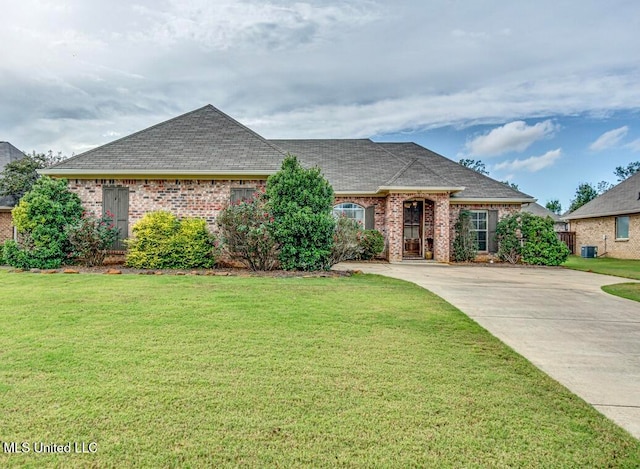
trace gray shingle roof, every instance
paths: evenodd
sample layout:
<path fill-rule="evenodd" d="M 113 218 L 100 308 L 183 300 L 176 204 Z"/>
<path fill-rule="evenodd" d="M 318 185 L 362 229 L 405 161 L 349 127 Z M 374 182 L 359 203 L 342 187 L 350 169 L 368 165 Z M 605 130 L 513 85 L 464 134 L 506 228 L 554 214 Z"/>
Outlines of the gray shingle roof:
<path fill-rule="evenodd" d="M 304 167 L 318 166 L 337 192 L 374 193 L 382 187 L 392 186 L 397 187 L 454 187 L 454 185 L 430 171 L 414 158 L 405 158 L 389 152 L 382 146 L 367 139 L 333 139 L 329 140 L 269 140 L 284 151 L 297 156 Z"/>
<path fill-rule="evenodd" d="M 549 210 L 545 207 L 537 203 L 533 203 L 522 206 L 522 211 L 525 212 L 531 213 L 531 214 L 543 217 L 550 217 L 556 222 L 562 222 L 561 217 L 557 214 Z"/>
<path fill-rule="evenodd" d="M 26 156 L 19 150 L 8 142 L 0 142 L 0 171 L 2 171 L 6 165 L 14 161 L 20 160 Z M 14 206 L 16 202 L 13 197 L 9 196 L 0 197 L 0 207 L 10 207 Z"/>
<path fill-rule="evenodd" d="M 254 132 L 212 106 L 207 106 L 177 117 L 66 160 L 42 172 L 46 174 L 61 174 L 60 170 L 114 171 L 159 171 L 180 173 L 182 171 L 214 171 L 219 173 L 240 171 L 261 174 L 269 174 L 278 170 L 284 155 L 281 151 Z"/>
<path fill-rule="evenodd" d="M 624 181 L 615 186 L 608 191 L 574 211 L 564 216 L 564 218 L 569 219 L 589 218 L 636 213 L 640 213 L 640 171 Z"/>
<path fill-rule="evenodd" d="M 509 186 L 461 165 L 445 157 L 414 143 L 378 143 L 394 155 L 409 159 L 416 159 L 422 162 L 424 166 L 434 173 L 440 178 L 447 181 L 454 186 L 463 186 L 464 190 L 453 195 L 452 199 L 514 199 L 518 200 L 525 199 L 534 199 L 530 195 L 514 190 Z"/>
<path fill-rule="evenodd" d="M 305 167 L 318 166 L 337 192 L 362 193 L 375 193 L 386 188 L 463 190 L 453 196 L 475 199 L 533 200 L 529 196 L 456 163 L 413 143 L 376 143 L 368 139 L 316 140 L 265 140 L 260 136 L 210 105 L 172 119 L 64 161 L 41 173 L 71 177 L 75 174 L 178 174 L 201 172 L 205 174 L 220 175 L 242 172 L 258 175 L 266 175 L 277 172 L 286 153 L 295 154 Z"/>

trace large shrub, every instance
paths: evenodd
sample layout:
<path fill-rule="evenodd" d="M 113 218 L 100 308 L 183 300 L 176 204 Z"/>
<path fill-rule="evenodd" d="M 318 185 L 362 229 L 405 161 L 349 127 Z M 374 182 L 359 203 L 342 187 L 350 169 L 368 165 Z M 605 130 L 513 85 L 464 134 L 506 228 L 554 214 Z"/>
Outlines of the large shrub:
<path fill-rule="evenodd" d="M 274 239 L 280 246 L 279 258 L 281 267 L 286 270 L 320 270 L 329 268 L 335 221 L 332 215 L 334 196 L 333 189 L 318 168 L 303 169 L 295 156 L 288 155 L 283 162 L 280 171 L 268 178 L 266 191 L 274 220 L 270 227 Z"/>
<path fill-rule="evenodd" d="M 363 250 L 361 243 L 363 231 L 359 223 L 355 220 L 341 215 L 336 221 L 330 259 L 330 265 L 347 260 L 356 259 L 362 254 Z"/>
<path fill-rule="evenodd" d="M 215 264 L 216 256 L 215 238 L 208 230 L 205 220 L 188 218 L 180 220 L 174 215 L 165 211 L 149 212 L 132 227 L 133 237 L 127 241 L 128 249 L 126 260 L 127 266 L 146 269 L 177 268 L 183 269 L 192 268 L 210 268 Z"/>
<path fill-rule="evenodd" d="M 224 252 L 232 259 L 240 261 L 253 270 L 272 270 L 277 266 L 279 253 L 278 246 L 271 233 L 270 226 L 272 219 L 269 206 L 264 195 L 258 193 L 254 199 L 234 203 L 222 210 L 216 220 L 219 227 Z"/>
<path fill-rule="evenodd" d="M 4 245 L 4 255 L 6 262 L 15 267 L 26 268 L 57 268 L 71 256 L 71 247 L 65 230 L 66 226 L 76 223 L 81 218 L 83 211 L 79 197 L 68 190 L 66 180 L 41 177 L 22 198 L 20 202 L 12 211 L 14 225 L 19 233 L 19 243 L 9 242 Z"/>
<path fill-rule="evenodd" d="M 569 249 L 558 237 L 554 230 L 553 221 L 549 216 L 545 218 L 524 212 L 520 212 L 505 217 L 497 224 L 496 233 L 499 247 L 498 256 L 503 260 L 513 263 L 521 262 L 534 265 L 560 265 L 565 261 L 570 253 Z"/>
<path fill-rule="evenodd" d="M 117 238 L 119 233 L 118 228 L 114 225 L 111 217 L 107 216 L 100 218 L 88 213 L 84 213 L 82 218 L 75 223 L 65 227 L 65 231 L 71 247 L 71 252 L 76 261 L 86 266 L 97 266 L 102 265 L 109 249 Z"/>
<path fill-rule="evenodd" d="M 360 244 L 362 251 L 359 256 L 360 259 L 369 260 L 379 255 L 384 251 L 385 243 L 384 236 L 378 230 L 370 229 L 363 232 L 360 242 Z"/>
<path fill-rule="evenodd" d="M 478 250 L 477 241 L 475 234 L 472 230 L 473 227 L 470 212 L 466 210 L 462 210 L 459 214 L 458 219 L 454 225 L 455 235 L 453 246 L 453 260 L 457 262 L 467 262 L 475 259 Z"/>

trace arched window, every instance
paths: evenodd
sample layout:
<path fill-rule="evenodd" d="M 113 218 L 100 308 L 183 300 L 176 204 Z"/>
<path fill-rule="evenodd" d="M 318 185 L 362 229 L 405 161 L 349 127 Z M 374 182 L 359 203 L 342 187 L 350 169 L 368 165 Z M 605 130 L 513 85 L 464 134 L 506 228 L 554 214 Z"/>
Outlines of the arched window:
<path fill-rule="evenodd" d="M 365 209 L 361 206 L 354 203 L 350 203 L 341 203 L 334 206 L 333 211 L 334 216 L 338 217 L 342 216 L 356 220 L 364 229 L 365 223 Z"/>

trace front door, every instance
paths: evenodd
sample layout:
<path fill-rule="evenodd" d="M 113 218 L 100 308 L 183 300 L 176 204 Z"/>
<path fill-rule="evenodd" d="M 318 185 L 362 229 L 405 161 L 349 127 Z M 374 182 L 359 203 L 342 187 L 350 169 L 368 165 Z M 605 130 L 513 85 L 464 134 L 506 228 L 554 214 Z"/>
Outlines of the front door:
<path fill-rule="evenodd" d="M 114 242 L 112 249 L 117 251 L 126 250 L 126 246 L 122 241 L 128 237 L 128 222 L 129 200 L 129 189 L 126 187 L 103 187 L 103 216 L 109 216 L 113 221 L 114 225 L 118 227 L 119 231 L 118 237 Z"/>
<path fill-rule="evenodd" d="M 411 258 L 412 257 L 421 257 L 422 253 L 422 236 L 423 214 L 423 201 L 405 201 L 403 204 L 404 209 L 403 244 L 403 257 Z"/>

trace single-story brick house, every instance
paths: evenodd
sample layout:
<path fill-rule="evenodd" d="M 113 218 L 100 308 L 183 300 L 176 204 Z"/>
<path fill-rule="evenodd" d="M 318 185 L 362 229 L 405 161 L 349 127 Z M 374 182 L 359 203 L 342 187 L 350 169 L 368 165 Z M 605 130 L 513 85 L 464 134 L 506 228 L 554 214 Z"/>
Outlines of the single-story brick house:
<path fill-rule="evenodd" d="M 576 233 L 576 243 L 579 250 L 583 246 L 597 246 L 599 256 L 627 259 L 640 259 L 640 171 L 608 191 L 569 214 L 564 216 L 570 222 L 570 229 Z"/>
<path fill-rule="evenodd" d="M 108 211 L 114 214 L 123 235 L 130 233 L 131 225 L 149 211 L 167 210 L 179 215 L 205 218 L 213 230 L 218 212 L 231 201 L 265 187 L 267 177 L 278 171 L 286 154 L 295 154 L 305 167 L 318 166 L 335 189 L 335 211 L 358 219 L 368 228 L 376 228 L 384 234 L 387 244 L 387 256 L 390 261 L 424 257 L 427 252 L 432 252 L 435 260 L 449 262 L 454 235 L 453 228 L 460 210 L 471 209 L 481 253 L 488 254 L 497 250 L 492 231 L 499 217 L 520 210 L 522 204 L 535 202 L 534 198 L 413 143 L 376 143 L 368 139 L 294 140 L 267 140 L 212 106 L 208 105 L 196 110 L 73 157 L 40 172 L 53 177 L 67 178 L 70 190 L 78 194 L 86 208 L 98 214 Z"/>
<path fill-rule="evenodd" d="M 11 196 L 0 197 L 0 244 L 9 239 L 13 239 L 13 231 L 11 211 L 17 201 Z M 4 169 L 7 164 L 21 159 L 25 157 L 24 153 L 19 150 L 8 142 L 0 142 L 0 172 Z"/>

